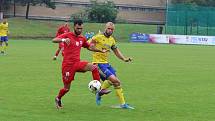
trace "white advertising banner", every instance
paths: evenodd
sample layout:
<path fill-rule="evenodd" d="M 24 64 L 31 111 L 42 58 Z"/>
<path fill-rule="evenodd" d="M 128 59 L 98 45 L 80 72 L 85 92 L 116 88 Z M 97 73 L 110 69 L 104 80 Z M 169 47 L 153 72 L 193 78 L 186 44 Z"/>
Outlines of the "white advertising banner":
<path fill-rule="evenodd" d="M 190 40 L 192 44 L 208 45 L 215 45 L 215 36 L 190 36 Z"/>
<path fill-rule="evenodd" d="M 186 35 L 173 35 L 157 34 L 142 34 L 143 38 L 142 36 L 141 38 L 138 36 L 140 40 L 142 41 L 138 40 L 138 41 L 143 42 L 158 43 L 175 44 L 188 44 L 205 45 L 215 45 L 215 36 L 202 36 Z M 136 42 L 132 39 L 131 37 L 131 41 Z"/>
<path fill-rule="evenodd" d="M 169 36 L 168 35 L 156 34 L 150 34 L 149 37 L 149 42 L 154 43 L 169 43 Z"/>
<path fill-rule="evenodd" d="M 215 36 L 197 36 L 181 35 L 169 35 L 169 43 L 172 44 L 191 44 L 206 45 L 215 45 Z"/>
<path fill-rule="evenodd" d="M 183 35 L 169 35 L 169 43 L 172 44 L 191 44 L 190 39 L 189 41 L 189 36 Z"/>

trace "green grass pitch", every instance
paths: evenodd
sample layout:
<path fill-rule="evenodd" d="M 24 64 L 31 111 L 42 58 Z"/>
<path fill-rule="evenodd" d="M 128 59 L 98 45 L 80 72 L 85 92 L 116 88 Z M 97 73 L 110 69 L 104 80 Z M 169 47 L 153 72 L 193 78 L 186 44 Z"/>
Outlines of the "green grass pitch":
<path fill-rule="evenodd" d="M 57 61 L 53 61 L 52 58 L 58 45 L 53 43 L 49 40 L 9 40 L 10 45 L 6 56 L 0 56 L 0 121 L 213 121 L 215 118 L 215 75 L 215 46 L 176 45 L 156 44 L 130 43 L 119 43 L 119 47 L 125 55 L 133 57 L 134 61 L 131 63 L 125 63 L 119 60 L 111 53 L 110 61 L 112 65 L 117 71 L 117 76 L 121 79 L 126 101 L 137 109 L 133 110 L 112 109 L 110 106 L 119 104 L 112 87 L 113 93 L 103 97 L 101 106 L 96 106 L 95 101 L 95 95 L 91 94 L 86 86 L 91 79 L 91 72 L 76 74 L 76 78 L 71 87 L 70 91 L 63 99 L 64 109 L 58 110 L 55 108 L 54 99 L 60 87 L 62 87 L 61 76 L 61 56 Z M 91 60 L 91 52 L 83 49 L 81 58 L 85 60 Z"/>

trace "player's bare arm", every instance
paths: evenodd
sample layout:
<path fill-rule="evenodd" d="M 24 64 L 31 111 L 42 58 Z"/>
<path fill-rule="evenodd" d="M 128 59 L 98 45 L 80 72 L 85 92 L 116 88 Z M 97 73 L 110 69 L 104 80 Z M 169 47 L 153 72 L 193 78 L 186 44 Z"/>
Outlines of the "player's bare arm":
<path fill-rule="evenodd" d="M 129 62 L 133 60 L 132 59 L 131 57 L 126 57 L 122 54 L 118 48 L 112 48 L 112 49 L 114 53 L 117 57 L 125 62 Z"/>
<path fill-rule="evenodd" d="M 102 50 L 97 49 L 95 45 L 96 45 L 96 41 L 94 40 L 92 40 L 89 47 L 87 49 L 91 51 L 97 52 L 101 52 L 104 53 L 109 51 L 104 49 Z"/>
<path fill-rule="evenodd" d="M 70 39 L 68 38 L 62 38 L 64 39 L 59 38 L 55 38 L 51 41 L 54 43 L 66 42 L 64 43 L 69 44 L 70 44 Z"/>

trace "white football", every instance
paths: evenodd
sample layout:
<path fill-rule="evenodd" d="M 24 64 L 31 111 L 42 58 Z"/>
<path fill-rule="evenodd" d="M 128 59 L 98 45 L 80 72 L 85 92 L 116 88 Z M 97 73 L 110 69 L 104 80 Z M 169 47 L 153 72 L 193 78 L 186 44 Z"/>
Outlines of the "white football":
<path fill-rule="evenodd" d="M 97 80 L 93 80 L 91 81 L 90 81 L 88 85 L 88 90 L 89 88 L 90 92 L 95 93 L 100 90 L 101 86 L 101 83 Z"/>

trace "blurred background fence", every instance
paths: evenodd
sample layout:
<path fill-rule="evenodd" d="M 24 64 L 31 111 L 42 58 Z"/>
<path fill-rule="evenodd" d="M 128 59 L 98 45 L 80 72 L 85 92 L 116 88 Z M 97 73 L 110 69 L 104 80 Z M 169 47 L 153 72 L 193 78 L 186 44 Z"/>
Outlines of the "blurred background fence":
<path fill-rule="evenodd" d="M 166 20 L 166 24 L 165 29 L 166 34 L 171 34 L 190 35 L 215 35 L 215 8 L 211 7 L 203 7 L 199 6 L 180 4 L 177 4 L 173 5 L 167 5 Z"/>

